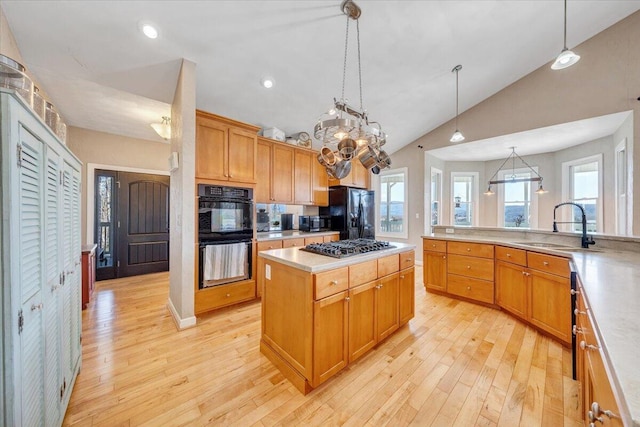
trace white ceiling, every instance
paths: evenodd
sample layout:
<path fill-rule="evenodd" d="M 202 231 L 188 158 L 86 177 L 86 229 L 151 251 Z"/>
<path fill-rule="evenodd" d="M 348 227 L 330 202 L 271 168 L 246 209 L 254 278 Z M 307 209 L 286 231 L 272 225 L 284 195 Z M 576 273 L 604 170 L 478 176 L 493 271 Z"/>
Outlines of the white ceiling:
<path fill-rule="evenodd" d="M 466 144 L 458 144 L 432 150 L 428 153 L 442 160 L 451 161 L 486 161 L 507 158 L 514 147 L 517 154 L 522 156 L 553 152 L 598 139 L 613 135 L 633 112 L 627 111 L 598 117 L 506 135 L 470 142 Z"/>
<path fill-rule="evenodd" d="M 346 19 L 340 10 L 340 1 L 275 1 L 24 1 L 4 0 L 0 2 L 28 69 L 36 76 L 69 125 L 161 142 L 149 125 L 169 113 L 182 57 L 197 63 L 197 108 L 265 127 L 281 127 L 287 134 L 304 131 L 311 133 L 318 117 L 331 106 L 334 97 L 340 97 Z M 562 0 L 358 1 L 363 13 L 360 19 L 363 99 L 371 120 L 379 121 L 390 136 L 385 150 L 392 153 L 455 116 L 455 78 L 450 69 L 462 63 L 460 74 L 460 112 L 464 111 L 550 61 L 562 50 L 563 4 Z M 640 1 L 568 1 L 568 46 L 572 48 L 640 8 Z M 345 96 L 357 107 L 358 102 L 355 55 L 350 55 Z M 155 23 L 161 35 L 155 40 L 146 39 L 139 30 L 141 22 Z M 273 77 L 277 85 L 269 91 L 259 85 L 264 75 Z M 355 26 L 351 25 L 350 52 L 355 53 Z"/>

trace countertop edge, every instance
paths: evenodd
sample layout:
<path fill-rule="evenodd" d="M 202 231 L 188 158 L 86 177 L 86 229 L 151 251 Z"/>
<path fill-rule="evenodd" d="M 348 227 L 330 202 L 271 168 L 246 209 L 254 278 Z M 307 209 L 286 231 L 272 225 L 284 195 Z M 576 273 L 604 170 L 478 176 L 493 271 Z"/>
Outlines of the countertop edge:
<path fill-rule="evenodd" d="M 316 237 L 320 237 L 334 235 L 341 233 L 338 231 L 329 231 L 311 232 L 307 232 L 296 230 L 286 230 L 288 231 L 280 232 L 276 231 L 267 233 L 268 232 L 260 232 L 265 234 L 261 235 L 258 234 L 255 241 L 260 242 L 278 240 L 284 240 L 298 238 Z"/>

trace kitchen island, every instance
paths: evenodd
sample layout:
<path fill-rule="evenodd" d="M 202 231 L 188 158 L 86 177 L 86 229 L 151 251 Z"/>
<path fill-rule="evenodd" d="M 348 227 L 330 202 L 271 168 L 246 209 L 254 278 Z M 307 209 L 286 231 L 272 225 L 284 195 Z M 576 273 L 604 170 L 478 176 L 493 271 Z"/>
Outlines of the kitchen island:
<path fill-rule="evenodd" d="M 414 245 L 392 242 L 393 248 L 341 258 L 335 258 L 303 251 L 298 248 L 277 249 L 260 252 L 258 256 L 258 277 L 262 287 L 262 322 L 261 351 L 303 395 L 319 386 L 389 336 L 414 316 L 415 281 L 414 264 Z"/>

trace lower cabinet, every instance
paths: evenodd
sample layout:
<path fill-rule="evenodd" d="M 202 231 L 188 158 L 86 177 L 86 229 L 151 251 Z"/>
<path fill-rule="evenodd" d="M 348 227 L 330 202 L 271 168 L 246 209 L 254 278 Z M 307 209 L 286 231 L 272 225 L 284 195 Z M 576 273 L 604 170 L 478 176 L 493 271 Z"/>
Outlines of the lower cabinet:
<path fill-rule="evenodd" d="M 525 267 L 515 264 L 500 261 L 496 261 L 496 273 L 495 294 L 496 304 L 513 314 L 523 319 L 527 318 L 527 289 L 528 273 Z"/>
<path fill-rule="evenodd" d="M 404 324 L 414 317 L 415 313 L 415 271 L 413 267 L 400 271 L 399 280 L 399 321 L 400 325 Z"/>
<path fill-rule="evenodd" d="M 534 325 L 561 340 L 567 345 L 570 345 L 572 339 L 571 332 L 571 297 L 570 278 L 559 276 L 530 269 L 529 284 L 529 312 L 528 321 Z"/>
<path fill-rule="evenodd" d="M 447 290 L 447 264 L 446 253 L 438 252 L 424 251 L 423 256 L 423 265 L 424 285 L 427 290 L 434 290 L 444 292 Z"/>
<path fill-rule="evenodd" d="M 349 304 L 348 291 L 344 291 L 314 302 L 313 343 L 314 348 L 313 369 L 313 384 L 317 386 L 324 382 L 347 365 L 349 350 L 348 346 L 349 328 Z"/>
<path fill-rule="evenodd" d="M 376 340 L 380 342 L 397 330 L 399 326 L 399 281 L 398 272 L 379 279 L 376 289 Z"/>
<path fill-rule="evenodd" d="M 375 321 L 376 315 L 376 300 L 377 282 L 373 281 L 353 288 L 349 290 L 349 362 L 354 361 L 374 347 L 377 342 L 377 334 Z"/>

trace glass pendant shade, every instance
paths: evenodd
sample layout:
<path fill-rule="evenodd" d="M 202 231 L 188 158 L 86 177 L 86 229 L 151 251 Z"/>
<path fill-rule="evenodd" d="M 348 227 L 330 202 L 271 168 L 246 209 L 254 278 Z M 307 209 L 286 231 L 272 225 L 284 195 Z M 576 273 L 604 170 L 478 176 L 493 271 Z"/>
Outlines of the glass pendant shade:
<path fill-rule="evenodd" d="M 454 143 L 463 141 L 465 138 L 463 134 L 458 130 L 456 130 L 450 139 L 450 142 Z"/>
<path fill-rule="evenodd" d="M 566 48 L 558 55 L 558 56 L 554 62 L 551 67 L 554 70 L 558 70 L 570 67 L 579 61 L 580 56 L 576 54 L 572 51 Z"/>
<path fill-rule="evenodd" d="M 153 123 L 150 125 L 156 132 L 159 136 L 165 140 L 169 140 L 171 137 L 171 131 L 170 118 L 166 116 L 162 116 L 162 123 Z"/>
<path fill-rule="evenodd" d="M 495 194 L 493 190 L 492 189 L 491 185 L 489 185 L 487 191 L 484 192 L 484 194 L 490 196 Z"/>

